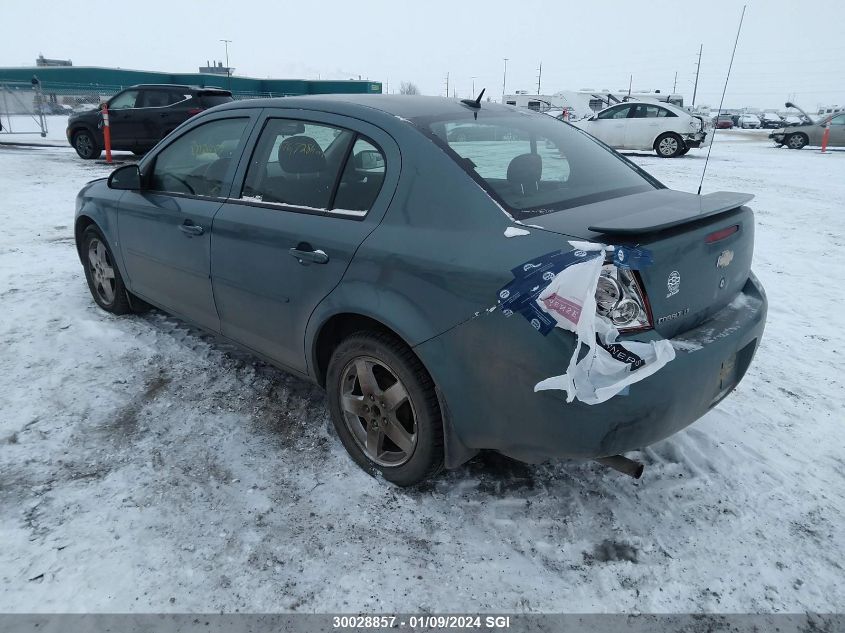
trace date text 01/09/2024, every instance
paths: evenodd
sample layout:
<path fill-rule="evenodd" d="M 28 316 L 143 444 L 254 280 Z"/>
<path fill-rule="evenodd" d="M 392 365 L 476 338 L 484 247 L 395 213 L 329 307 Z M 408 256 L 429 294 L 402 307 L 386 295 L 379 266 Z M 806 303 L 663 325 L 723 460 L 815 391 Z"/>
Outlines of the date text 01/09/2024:
<path fill-rule="evenodd" d="M 438 628 L 471 629 L 475 628 L 496 629 L 506 629 L 510 627 L 510 616 L 446 615 L 441 616 L 435 615 L 409 616 L 401 618 L 397 616 L 379 615 L 354 615 L 350 616 L 333 616 L 333 627 L 337 629 L 357 629 L 402 628 L 406 627 L 415 628 Z"/>

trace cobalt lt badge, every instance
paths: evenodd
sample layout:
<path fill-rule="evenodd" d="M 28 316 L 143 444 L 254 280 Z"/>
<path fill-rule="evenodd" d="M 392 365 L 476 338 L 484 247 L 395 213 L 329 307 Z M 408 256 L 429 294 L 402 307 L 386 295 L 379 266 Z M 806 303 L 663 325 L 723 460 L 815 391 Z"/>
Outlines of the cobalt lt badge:
<path fill-rule="evenodd" d="M 667 285 L 668 293 L 665 298 L 668 298 L 678 293 L 680 285 L 680 274 L 677 270 L 673 270 L 668 276 Z"/>
<path fill-rule="evenodd" d="M 733 259 L 734 255 L 733 250 L 725 250 L 720 253 L 716 263 L 717 268 L 725 268 L 730 265 Z"/>

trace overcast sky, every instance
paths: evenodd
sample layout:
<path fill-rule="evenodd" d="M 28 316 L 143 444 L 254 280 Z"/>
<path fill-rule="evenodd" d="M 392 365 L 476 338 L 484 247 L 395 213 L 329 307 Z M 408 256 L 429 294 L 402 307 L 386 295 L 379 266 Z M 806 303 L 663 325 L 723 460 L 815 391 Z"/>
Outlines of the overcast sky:
<path fill-rule="evenodd" d="M 584 88 L 626 89 L 632 73 L 634 90 L 671 91 L 677 70 L 677 90 L 691 103 L 699 45 L 704 44 L 697 103 L 717 107 L 743 2 L 739 0 L 556 1 L 442 0 L 321 0 L 291 2 L 279 0 L 145 0 L 141 3 L 116 0 L 0 0 L 0 66 L 33 65 L 37 55 L 72 59 L 74 64 L 192 73 L 208 59 L 224 59 L 223 38 L 230 39 L 230 62 L 238 75 L 281 78 L 367 78 L 384 82 L 386 90 L 397 91 L 401 80 L 413 80 L 424 94 L 445 94 L 446 73 L 460 97 L 468 96 L 473 84 L 498 100 L 502 94 L 503 58 L 508 57 L 506 91 L 537 90 L 537 66 L 542 62 L 542 93 Z M 845 104 L 845 5 L 841 1 L 751 0 L 748 5 L 725 107 L 780 107 L 788 97 L 811 110 L 819 104 Z"/>

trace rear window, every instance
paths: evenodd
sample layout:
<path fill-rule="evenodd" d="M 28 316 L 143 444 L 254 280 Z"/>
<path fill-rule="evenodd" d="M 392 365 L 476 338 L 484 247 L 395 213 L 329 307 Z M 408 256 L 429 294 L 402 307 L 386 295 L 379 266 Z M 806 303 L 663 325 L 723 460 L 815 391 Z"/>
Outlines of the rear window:
<path fill-rule="evenodd" d="M 199 93 L 198 98 L 204 107 L 209 108 L 233 101 L 231 94 L 221 93 L 217 94 Z"/>
<path fill-rule="evenodd" d="M 663 187 L 662 185 L 630 162 L 572 126 L 545 115 L 521 112 L 505 113 L 485 113 L 483 107 L 480 113 L 467 109 L 466 114 L 446 118 L 428 117 L 415 119 L 414 123 L 435 141 L 495 199 L 519 219 L 535 217 L 543 214 Z"/>

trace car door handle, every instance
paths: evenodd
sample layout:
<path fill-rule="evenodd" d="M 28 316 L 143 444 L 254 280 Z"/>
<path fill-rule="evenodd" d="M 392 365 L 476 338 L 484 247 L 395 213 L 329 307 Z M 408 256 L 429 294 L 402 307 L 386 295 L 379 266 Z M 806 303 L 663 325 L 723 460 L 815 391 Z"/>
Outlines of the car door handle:
<path fill-rule="evenodd" d="M 319 249 L 314 249 L 308 244 L 300 244 L 295 248 L 289 249 L 290 255 L 297 259 L 300 264 L 307 265 L 311 263 L 320 264 L 326 264 L 329 260 L 329 256 L 323 251 Z"/>
<path fill-rule="evenodd" d="M 183 224 L 179 225 L 179 229 L 184 233 L 190 237 L 202 235 L 204 231 L 203 227 L 195 224 L 191 220 L 186 220 Z"/>

